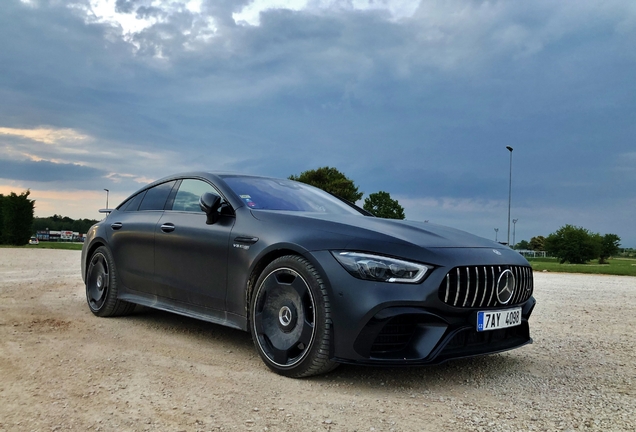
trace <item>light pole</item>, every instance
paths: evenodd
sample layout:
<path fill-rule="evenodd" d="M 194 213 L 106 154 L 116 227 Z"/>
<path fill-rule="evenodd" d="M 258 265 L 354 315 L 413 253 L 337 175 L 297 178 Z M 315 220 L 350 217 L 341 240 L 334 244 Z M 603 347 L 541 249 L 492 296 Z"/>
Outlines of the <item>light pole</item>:
<path fill-rule="evenodd" d="M 108 201 L 109 193 L 109 189 L 105 189 L 103 190 L 107 192 L 106 203 L 106 209 L 108 209 Z"/>
<path fill-rule="evenodd" d="M 519 219 L 514 219 L 512 220 L 513 224 L 513 244 L 512 248 L 514 249 L 516 244 L 516 224 L 518 220 Z"/>
<path fill-rule="evenodd" d="M 507 240 L 507 244 L 510 245 L 510 223 L 511 201 L 511 190 L 512 168 L 512 156 L 513 148 L 510 146 L 506 146 L 506 149 L 508 149 L 510 153 L 510 165 L 509 186 L 509 193 L 508 214 L 508 223 Z"/>
<path fill-rule="evenodd" d="M 498 239 L 498 233 L 499 229 L 498 228 L 494 228 L 495 233 L 496 233 L 495 240 L 497 243 Z"/>

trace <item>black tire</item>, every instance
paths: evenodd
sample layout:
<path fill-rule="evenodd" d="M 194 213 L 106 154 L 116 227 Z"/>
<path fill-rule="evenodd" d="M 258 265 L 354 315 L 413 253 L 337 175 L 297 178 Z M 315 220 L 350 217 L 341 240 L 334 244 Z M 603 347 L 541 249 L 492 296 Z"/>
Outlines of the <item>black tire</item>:
<path fill-rule="evenodd" d="M 331 334 L 332 330 L 328 295 L 321 277 L 309 261 L 299 256 L 290 255 L 278 258 L 269 264 L 260 275 L 254 287 L 250 305 L 250 329 L 255 346 L 264 363 L 273 371 L 284 376 L 298 378 L 327 373 L 339 364 L 330 360 Z"/>
<path fill-rule="evenodd" d="M 91 311 L 94 315 L 102 317 L 123 316 L 131 313 L 135 307 L 134 304 L 117 299 L 118 291 L 118 280 L 114 261 L 112 254 L 108 248 L 104 246 L 99 246 L 92 255 L 88 263 L 86 281 L 86 296 L 88 305 Z"/>

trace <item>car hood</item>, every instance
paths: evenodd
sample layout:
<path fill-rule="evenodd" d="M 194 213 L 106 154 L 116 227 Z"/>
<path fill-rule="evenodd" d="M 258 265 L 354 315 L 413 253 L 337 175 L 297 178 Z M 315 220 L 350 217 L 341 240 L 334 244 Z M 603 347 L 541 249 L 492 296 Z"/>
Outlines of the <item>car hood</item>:
<path fill-rule="evenodd" d="M 255 218 L 265 222 L 276 222 L 291 226 L 301 227 L 306 230 L 310 229 L 324 231 L 360 239 L 409 244 L 427 248 L 483 248 L 508 249 L 507 247 L 493 241 L 479 237 L 457 229 L 435 224 L 414 221 L 398 220 L 352 215 L 333 215 L 317 213 L 263 210 L 251 210 Z"/>

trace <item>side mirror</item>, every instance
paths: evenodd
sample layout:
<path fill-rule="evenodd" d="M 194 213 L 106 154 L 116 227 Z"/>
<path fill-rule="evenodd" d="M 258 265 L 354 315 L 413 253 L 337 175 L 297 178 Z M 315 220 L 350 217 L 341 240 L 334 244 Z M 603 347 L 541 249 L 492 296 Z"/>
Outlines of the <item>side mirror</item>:
<path fill-rule="evenodd" d="M 221 196 L 208 192 L 207 192 L 200 196 L 199 202 L 201 210 L 206 213 L 207 217 L 206 224 L 210 225 L 216 223 L 219 218 L 219 213 L 218 211 L 221 205 L 222 201 Z"/>

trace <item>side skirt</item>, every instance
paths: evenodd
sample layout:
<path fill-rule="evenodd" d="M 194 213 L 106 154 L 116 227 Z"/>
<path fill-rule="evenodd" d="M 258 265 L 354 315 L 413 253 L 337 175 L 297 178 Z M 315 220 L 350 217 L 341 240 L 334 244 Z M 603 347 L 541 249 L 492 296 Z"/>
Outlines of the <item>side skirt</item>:
<path fill-rule="evenodd" d="M 119 299 L 132 303 L 193 318 L 245 331 L 248 330 L 246 317 L 224 311 L 178 302 L 162 297 L 130 290 L 124 289 L 119 292 Z"/>

